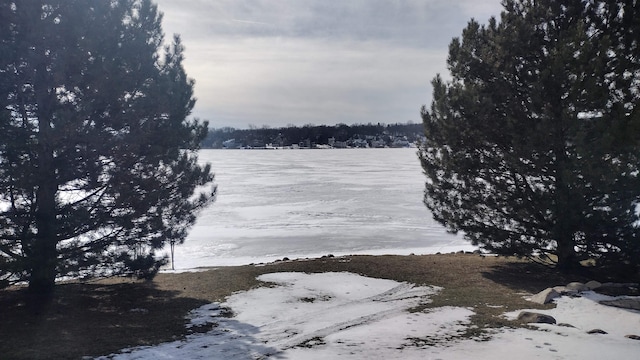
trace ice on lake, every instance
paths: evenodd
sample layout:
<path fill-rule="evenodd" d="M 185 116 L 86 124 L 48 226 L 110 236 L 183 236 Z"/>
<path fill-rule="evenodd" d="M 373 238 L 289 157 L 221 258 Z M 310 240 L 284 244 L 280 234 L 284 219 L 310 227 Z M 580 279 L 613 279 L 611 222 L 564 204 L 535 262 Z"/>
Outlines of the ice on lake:
<path fill-rule="evenodd" d="M 201 213 L 184 244 L 175 248 L 175 269 L 186 269 L 204 266 L 234 265 L 276 260 L 284 257 L 293 258 L 315 257 L 324 255 L 433 253 L 473 248 L 462 237 L 448 234 L 442 226 L 434 221 L 423 203 L 424 176 L 414 148 L 395 149 L 287 150 L 203 150 L 199 153 L 200 161 L 211 163 L 218 187 L 217 201 Z"/>

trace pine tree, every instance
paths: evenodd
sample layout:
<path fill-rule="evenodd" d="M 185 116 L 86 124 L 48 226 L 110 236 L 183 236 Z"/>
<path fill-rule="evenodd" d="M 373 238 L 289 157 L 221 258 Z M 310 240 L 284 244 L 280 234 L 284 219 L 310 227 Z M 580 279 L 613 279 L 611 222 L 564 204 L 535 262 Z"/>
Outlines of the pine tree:
<path fill-rule="evenodd" d="M 198 165 L 196 152 L 207 131 L 207 123 L 187 119 L 194 105 L 193 81 L 187 77 L 182 66 L 183 50 L 179 37 L 174 37 L 172 45 L 164 47 L 160 13 L 149 0 L 86 1 L 82 0 L 22 0 L 3 2 L 0 6 L 0 261 L 0 278 L 5 285 L 17 281 L 28 281 L 31 294 L 44 297 L 51 295 L 56 278 L 124 274 L 152 276 L 166 260 L 157 258 L 155 251 L 172 242 L 182 243 L 195 219 L 195 213 L 214 200 L 215 188 L 211 189 L 212 175 L 209 166 Z"/>
<path fill-rule="evenodd" d="M 617 67 L 612 66 L 609 39 L 624 41 L 625 23 L 615 34 L 598 31 L 596 19 L 603 20 L 604 12 L 581 0 L 507 0 L 499 22 L 492 18 L 485 27 L 471 20 L 460 38 L 454 39 L 450 45 L 448 63 L 452 79 L 446 82 L 439 76 L 433 80 L 434 98 L 430 109 L 423 107 L 422 113 L 426 139 L 419 154 L 426 177 L 425 203 L 437 220 L 453 232 L 462 231 L 467 239 L 493 252 L 553 260 L 561 270 L 570 271 L 578 268 L 580 259 L 597 259 L 602 266 L 607 259 L 624 258 L 628 265 L 637 266 L 639 261 L 636 205 L 640 199 L 640 187 L 638 183 L 638 124 L 637 113 L 639 72 L 637 50 L 633 50 L 633 62 Z M 617 104 L 616 93 L 610 86 L 613 76 L 621 76 L 634 84 L 621 105 Z M 637 19 L 639 14 L 635 3 L 626 10 Z"/>

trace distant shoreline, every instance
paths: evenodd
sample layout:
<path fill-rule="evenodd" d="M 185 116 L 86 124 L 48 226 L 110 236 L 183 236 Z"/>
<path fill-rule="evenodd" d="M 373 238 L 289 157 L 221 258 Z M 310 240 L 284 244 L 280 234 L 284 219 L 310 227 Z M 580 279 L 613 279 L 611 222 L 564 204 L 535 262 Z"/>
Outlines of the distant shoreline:
<path fill-rule="evenodd" d="M 351 146 L 343 147 L 334 147 L 327 145 L 317 145 L 314 147 L 299 147 L 291 146 L 273 147 L 275 146 L 267 147 L 250 147 L 228 148 L 203 148 L 199 150 L 221 150 L 225 151 L 242 150 L 335 150 L 348 150 L 359 149 L 357 150 L 376 149 L 416 149 L 418 146 L 414 143 L 409 143 L 409 146 L 393 147 L 349 147 Z"/>
<path fill-rule="evenodd" d="M 177 266 L 175 270 L 170 270 L 170 264 L 161 268 L 161 272 L 170 274 L 179 272 L 200 271 L 204 269 L 223 267 L 249 266 L 271 264 L 283 261 L 311 260 L 315 259 L 351 256 L 405 256 L 414 255 L 418 256 L 465 253 L 472 253 L 480 248 L 469 244 L 465 245 L 448 245 L 417 248 L 395 249 L 384 249 L 334 252 L 328 253 L 299 254 L 263 256 L 259 257 L 254 256 L 221 258 L 212 258 L 215 263 L 192 266 Z M 176 257 L 177 263 L 181 260 Z M 177 246 L 176 250 L 180 250 Z"/>

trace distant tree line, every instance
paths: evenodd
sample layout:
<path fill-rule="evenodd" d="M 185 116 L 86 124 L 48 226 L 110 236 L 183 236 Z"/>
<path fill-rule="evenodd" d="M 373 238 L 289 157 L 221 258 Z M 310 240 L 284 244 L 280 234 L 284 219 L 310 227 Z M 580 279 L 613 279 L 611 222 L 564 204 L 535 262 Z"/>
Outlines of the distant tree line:
<path fill-rule="evenodd" d="M 252 126 L 248 129 L 237 129 L 229 127 L 210 129 L 208 134 L 201 144 L 202 148 L 262 148 L 269 145 L 283 147 L 291 146 L 308 147 L 314 147 L 320 145 L 338 145 L 335 147 L 390 147 L 400 143 L 414 143 L 423 137 L 423 124 L 408 123 L 384 124 L 379 123 L 357 124 L 353 125 L 339 124 L 333 126 L 323 125 L 306 125 L 299 127 L 293 125 L 280 128 L 271 128 L 267 126 L 260 128 Z"/>

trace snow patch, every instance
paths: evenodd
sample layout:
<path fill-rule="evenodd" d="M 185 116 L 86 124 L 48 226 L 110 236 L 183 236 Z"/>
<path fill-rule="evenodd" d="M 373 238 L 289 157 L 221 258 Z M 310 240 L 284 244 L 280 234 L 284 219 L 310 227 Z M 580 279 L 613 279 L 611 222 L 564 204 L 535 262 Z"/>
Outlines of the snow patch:
<path fill-rule="evenodd" d="M 204 305 L 190 313 L 190 327 L 207 331 L 190 335 L 184 340 L 154 346 L 129 349 L 99 359 L 224 359 L 228 360 L 251 359 L 446 359 L 451 360 L 474 359 L 535 359 L 539 358 L 584 360 L 609 358 L 632 359 L 640 353 L 640 341 L 626 338 L 629 334 L 640 335 L 640 312 L 601 305 L 598 301 L 612 298 L 586 291 L 581 298 L 562 297 L 555 300 L 557 308 L 549 310 L 534 310 L 553 316 L 561 323 L 569 323 L 575 327 L 536 324 L 538 330 L 504 328 L 494 330 L 490 341 L 477 341 L 458 336 L 468 328 L 473 311 L 465 308 L 443 307 L 413 313 L 408 310 L 426 302 L 441 289 L 435 287 L 414 285 L 387 280 L 370 278 L 350 273 L 276 273 L 263 275 L 258 279 L 273 285 L 231 295 L 225 303 Z M 591 335 L 585 332 L 595 328 L 604 329 L 608 334 Z M 514 319 L 520 311 L 504 314 Z"/>

